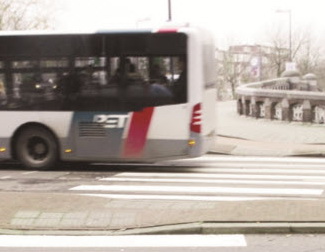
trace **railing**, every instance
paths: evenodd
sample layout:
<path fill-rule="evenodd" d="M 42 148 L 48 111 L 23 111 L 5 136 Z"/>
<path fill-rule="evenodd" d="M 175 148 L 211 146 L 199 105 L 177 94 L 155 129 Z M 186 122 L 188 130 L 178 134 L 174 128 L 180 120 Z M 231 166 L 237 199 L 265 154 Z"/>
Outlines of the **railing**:
<path fill-rule="evenodd" d="M 276 79 L 260 82 L 252 83 L 240 86 L 236 90 L 237 98 L 237 112 L 241 115 L 249 116 L 257 118 L 262 118 L 274 120 L 292 121 L 296 121 L 318 123 L 325 123 L 325 93 L 317 91 L 315 80 L 300 79 L 299 77 L 284 77 Z"/>

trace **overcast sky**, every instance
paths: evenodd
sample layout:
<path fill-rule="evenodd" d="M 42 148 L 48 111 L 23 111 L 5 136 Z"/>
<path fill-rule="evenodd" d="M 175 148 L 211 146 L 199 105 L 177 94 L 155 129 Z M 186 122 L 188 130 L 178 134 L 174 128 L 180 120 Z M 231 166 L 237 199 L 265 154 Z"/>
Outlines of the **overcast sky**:
<path fill-rule="evenodd" d="M 278 13 L 277 10 L 291 10 L 292 16 L 292 30 L 303 29 L 307 29 L 311 30 L 318 36 L 325 34 L 325 0 L 171 0 L 172 4 L 172 16 L 174 21 L 184 22 L 184 21 L 206 27 L 214 32 L 217 42 L 221 46 L 225 43 L 231 42 L 250 43 L 263 43 L 264 38 L 272 27 L 281 25 L 284 31 L 289 31 L 289 17 L 288 13 Z M 63 0 L 59 18 L 58 29 L 96 29 L 116 27 L 145 27 L 166 21 L 168 17 L 168 0 L 93 0 L 89 1 L 73 0 Z"/>

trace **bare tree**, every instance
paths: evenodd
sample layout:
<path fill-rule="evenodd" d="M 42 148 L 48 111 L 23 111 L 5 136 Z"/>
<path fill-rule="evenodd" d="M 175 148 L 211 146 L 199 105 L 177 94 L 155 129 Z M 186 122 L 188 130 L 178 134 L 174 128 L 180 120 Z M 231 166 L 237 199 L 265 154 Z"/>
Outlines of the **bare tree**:
<path fill-rule="evenodd" d="M 319 53 L 320 47 L 316 45 L 315 40 L 313 37 L 310 29 L 297 28 L 292 35 L 291 48 L 291 57 L 290 59 L 289 44 L 287 33 L 283 32 L 282 27 L 278 27 L 278 29 L 272 32 L 269 32 L 269 40 L 273 49 L 273 53 L 269 57 L 270 63 L 270 67 L 275 68 L 278 78 L 285 69 L 285 63 L 291 61 L 295 62 L 298 68 L 301 73 L 314 72 L 317 61 L 321 58 Z"/>
<path fill-rule="evenodd" d="M 219 98 L 223 98 L 221 94 L 227 94 L 231 99 L 235 98 L 235 91 L 237 86 L 242 82 L 247 82 L 251 81 L 251 74 L 248 74 L 247 71 L 250 71 L 250 62 L 253 56 L 249 55 L 244 55 L 248 57 L 244 61 L 240 58 L 241 54 L 234 53 L 229 47 L 229 50 L 223 51 L 218 61 L 218 76 L 222 76 L 222 79 L 219 80 L 218 90 Z"/>
<path fill-rule="evenodd" d="M 304 41 L 300 49 L 297 53 L 295 58 L 295 62 L 296 62 L 300 72 L 303 74 L 312 73 L 316 73 L 318 70 L 318 68 L 324 60 L 324 51 L 321 45 L 314 36 L 310 33 L 305 36 Z"/>
<path fill-rule="evenodd" d="M 0 0 L 0 30 L 17 30 L 40 29 L 47 29 L 51 28 L 52 24 L 51 23 L 53 19 L 54 7 L 54 1 L 46 0 Z"/>
<path fill-rule="evenodd" d="M 272 49 L 272 53 L 268 56 L 270 62 L 269 67 L 276 70 L 275 71 L 278 78 L 284 70 L 285 68 L 285 62 L 289 60 L 289 50 L 284 47 L 287 45 L 287 41 L 284 38 L 280 30 L 278 30 L 271 35 L 270 40 L 271 45 Z"/>

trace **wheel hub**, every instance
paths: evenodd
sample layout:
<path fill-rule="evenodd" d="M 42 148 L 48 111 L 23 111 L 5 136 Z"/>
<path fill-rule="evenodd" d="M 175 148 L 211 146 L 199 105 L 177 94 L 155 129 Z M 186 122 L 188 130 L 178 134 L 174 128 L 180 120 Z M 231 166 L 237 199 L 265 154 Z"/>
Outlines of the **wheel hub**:
<path fill-rule="evenodd" d="M 34 150 L 36 154 L 40 155 L 45 153 L 46 151 L 46 146 L 42 143 L 38 143 L 34 146 Z"/>
<path fill-rule="evenodd" d="M 28 152 L 31 157 L 35 160 L 42 160 L 47 157 L 48 151 L 48 147 L 44 139 L 42 138 L 36 137 L 34 137 L 30 139 L 28 143 Z"/>

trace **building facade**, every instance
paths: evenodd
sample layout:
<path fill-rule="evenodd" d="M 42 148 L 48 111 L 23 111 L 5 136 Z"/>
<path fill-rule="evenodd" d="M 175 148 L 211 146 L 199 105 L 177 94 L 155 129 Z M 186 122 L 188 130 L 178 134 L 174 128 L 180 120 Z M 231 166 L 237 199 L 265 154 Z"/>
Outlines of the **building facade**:
<path fill-rule="evenodd" d="M 242 84 L 271 79 L 279 76 L 284 70 L 286 60 L 289 54 L 289 50 L 284 48 L 277 48 L 269 46 L 259 45 L 233 45 L 227 50 L 216 50 L 216 56 L 218 64 L 218 82 L 223 86 L 221 91 L 225 97 L 234 96 L 235 94 L 234 89 Z"/>

